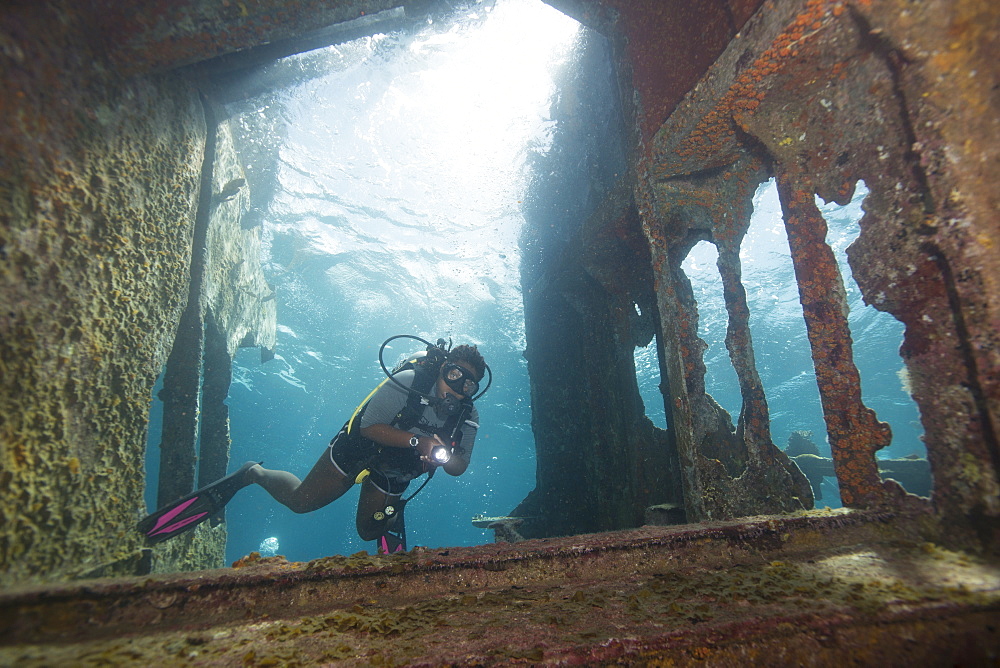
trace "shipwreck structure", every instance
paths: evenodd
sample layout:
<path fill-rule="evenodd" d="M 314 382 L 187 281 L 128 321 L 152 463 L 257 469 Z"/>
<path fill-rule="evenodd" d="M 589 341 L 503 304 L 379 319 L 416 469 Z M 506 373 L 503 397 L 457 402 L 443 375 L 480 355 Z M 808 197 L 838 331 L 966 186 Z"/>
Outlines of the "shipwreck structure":
<path fill-rule="evenodd" d="M 0 8 L 0 529 L 0 656 L 14 664 L 53 663 L 93 651 L 112 661 L 164 655 L 230 662 L 489 662 L 706 660 L 896 658 L 910 652 L 977 661 L 996 655 L 1000 579 L 995 561 L 1000 533 L 1000 149 L 1000 9 L 977 0 L 549 0 L 588 28 L 580 73 L 562 83 L 560 137 L 526 204 L 523 281 L 539 485 L 512 514 L 530 517 L 517 530 L 530 541 L 396 558 L 333 558 L 302 565 L 267 559 L 201 575 L 133 576 L 221 565 L 222 521 L 153 553 L 132 529 L 140 512 L 149 397 L 164 364 L 162 457 L 175 475 L 159 482 L 162 502 L 219 476 L 228 464 L 228 419 L 223 401 L 236 348 L 275 346 L 275 302 L 258 263 L 259 228 L 249 204 L 263 189 L 240 166 L 218 96 L 233 94 L 245 73 L 276 58 L 380 31 L 404 29 L 456 4 L 423 0 L 286 0 L 99 3 L 52 0 Z M 766 396 L 757 373 L 739 257 L 756 187 L 776 179 L 844 511 L 813 514 L 810 480 L 772 441 Z M 815 198 L 846 204 L 861 180 L 870 191 L 849 262 L 866 302 L 904 322 L 903 356 L 923 425 L 931 476 L 930 496 L 920 498 L 880 475 L 875 453 L 889 443 L 889 429 L 862 400 L 842 282 Z M 726 342 L 744 401 L 734 419 L 706 393 L 697 308 L 681 262 L 699 240 L 715 244 L 729 321 Z M 654 340 L 658 351 L 668 429 L 658 429 L 646 418 L 636 385 L 633 350 Z M 663 508 L 674 527 L 642 528 L 651 508 Z M 425 632 L 436 623 L 463 630 L 447 645 Z M 587 141 L 596 159 L 580 161 L 571 148 Z M 498 635 L 517 616 L 520 631 Z"/>

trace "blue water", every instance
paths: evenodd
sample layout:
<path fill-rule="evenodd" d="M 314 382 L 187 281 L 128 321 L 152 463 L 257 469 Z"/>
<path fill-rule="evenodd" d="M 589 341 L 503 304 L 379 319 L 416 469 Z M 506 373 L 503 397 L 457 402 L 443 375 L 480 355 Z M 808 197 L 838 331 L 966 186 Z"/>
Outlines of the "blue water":
<path fill-rule="evenodd" d="M 416 36 L 380 35 L 328 50 L 332 73 L 288 91 L 281 101 L 287 132 L 280 149 L 279 188 L 265 216 L 263 261 L 268 279 L 276 288 L 279 329 L 275 359 L 261 365 L 256 349 L 239 352 L 230 397 L 233 465 L 251 458 L 304 477 L 344 421 L 383 376 L 377 361 L 378 345 L 394 334 L 415 334 L 433 341 L 439 336 L 478 346 L 495 373 L 494 385 L 478 403 L 481 425 L 470 469 L 457 479 L 440 472 L 406 509 L 409 545 L 444 546 L 492 542 L 492 532 L 471 526 L 474 514 L 507 515 L 534 487 L 535 464 L 526 364 L 517 239 L 523 222 L 520 210 L 528 152 L 545 149 L 553 123 L 548 117 L 554 68 L 570 54 L 579 25 L 537 0 L 505 0 L 449 26 L 430 24 Z M 230 561 L 258 548 L 264 538 L 277 537 L 281 553 L 293 561 L 375 548 L 359 539 L 353 526 L 358 488 L 321 510 L 298 516 L 272 500 L 260 487 L 242 491 L 227 509 Z M 401 340 L 386 351 L 387 365 L 421 345 Z"/>
<path fill-rule="evenodd" d="M 412 35 L 378 35 L 322 51 L 330 74 L 309 80 L 239 112 L 236 127 L 253 127 L 250 116 L 280 115 L 281 132 L 242 139 L 265 148 L 279 141 L 276 193 L 263 212 L 262 264 L 277 299 L 278 341 L 274 359 L 262 364 L 256 348 L 238 352 L 229 399 L 232 438 L 231 469 L 251 458 L 304 477 L 348 416 L 383 376 L 377 360 L 378 346 L 389 336 L 406 333 L 478 345 L 495 373 L 495 384 L 478 403 L 482 424 L 469 471 L 457 479 L 440 472 L 407 509 L 408 544 L 432 547 L 481 544 L 492 540 L 491 532 L 471 526 L 473 515 L 507 515 L 536 484 L 520 284 L 518 239 L 528 154 L 546 151 L 554 125 L 549 115 L 555 69 L 571 56 L 580 26 L 538 0 L 499 0 L 492 9 L 482 9 L 451 25 L 430 24 Z M 818 396 L 776 197 L 772 187 L 761 190 L 743 258 L 759 369 L 769 397 L 775 442 L 783 446 L 790 430 L 809 429 L 828 454 Z M 297 516 L 253 485 L 229 503 L 227 561 L 234 561 L 273 537 L 286 557 L 298 561 L 375 548 L 357 537 L 354 525 L 357 489 L 319 511 Z M 895 375 L 901 331 L 893 319 L 862 305 L 853 287 L 850 311 L 867 401 L 896 429 L 893 456 L 921 452 L 915 410 Z M 685 264 L 698 296 L 703 337 L 708 342 L 709 392 L 736 417 L 740 396 L 724 345 L 725 321 L 712 246 L 696 247 Z M 648 415 L 657 426 L 666 427 L 655 347 L 636 350 L 637 377 Z M 856 232 L 859 203 L 841 210 L 825 206 L 838 256 Z M 159 405 L 155 400 L 151 414 L 148 505 L 153 506 L 159 441 Z M 388 365 L 420 346 L 397 340 L 386 354 Z"/>

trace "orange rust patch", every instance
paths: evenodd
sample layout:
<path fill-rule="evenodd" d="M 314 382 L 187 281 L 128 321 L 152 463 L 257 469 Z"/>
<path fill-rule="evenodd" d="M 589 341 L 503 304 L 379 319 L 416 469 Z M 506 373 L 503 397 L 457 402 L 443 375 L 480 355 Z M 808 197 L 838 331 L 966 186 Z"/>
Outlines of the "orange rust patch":
<path fill-rule="evenodd" d="M 825 20 L 832 16 L 839 16 L 845 10 L 842 2 L 832 6 L 824 0 L 810 0 L 805 9 L 746 70 L 741 73 L 713 110 L 705 115 L 688 137 L 683 140 L 676 151 L 683 158 L 699 155 L 712 155 L 720 152 L 727 142 L 732 140 L 735 133 L 734 123 L 742 125 L 747 114 L 752 114 L 758 109 L 766 94 L 762 87 L 770 77 L 784 69 L 796 54 L 796 48 L 801 40 L 822 29 Z"/>

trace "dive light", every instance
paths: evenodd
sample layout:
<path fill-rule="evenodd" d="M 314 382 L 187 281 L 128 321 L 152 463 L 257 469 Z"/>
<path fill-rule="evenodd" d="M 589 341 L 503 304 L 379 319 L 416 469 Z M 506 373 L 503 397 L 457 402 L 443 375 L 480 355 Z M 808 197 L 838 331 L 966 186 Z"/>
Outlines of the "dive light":
<path fill-rule="evenodd" d="M 437 445 L 432 448 L 430 456 L 433 461 L 438 464 L 446 464 L 452 458 L 452 450 L 444 445 Z"/>

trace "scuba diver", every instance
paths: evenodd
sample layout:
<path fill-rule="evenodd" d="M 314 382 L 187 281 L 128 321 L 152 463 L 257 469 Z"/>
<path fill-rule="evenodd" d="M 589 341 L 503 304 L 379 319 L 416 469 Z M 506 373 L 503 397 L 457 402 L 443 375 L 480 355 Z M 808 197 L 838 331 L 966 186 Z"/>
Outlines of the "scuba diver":
<path fill-rule="evenodd" d="M 435 345 L 409 334 L 390 337 L 379 350 L 379 361 L 387 378 L 366 397 L 323 452 L 303 481 L 287 471 L 266 469 L 257 462 L 248 462 L 235 472 L 168 505 L 143 519 L 138 526 L 150 545 L 169 539 L 216 515 L 241 488 L 257 483 L 279 502 L 298 514 L 320 509 L 345 494 L 355 484 L 362 484 L 355 523 L 360 538 L 376 541 L 379 553 L 392 553 L 406 550 L 403 508 L 424 487 L 439 467 L 452 476 L 462 475 L 469 465 L 478 427 L 478 413 L 473 402 L 483 394 L 492 382 L 492 372 L 475 346 L 463 345 L 446 348 L 442 338 Z M 389 372 L 381 358 L 386 345 L 398 338 L 414 338 L 428 345 L 425 351 L 409 357 Z M 429 478 L 408 498 L 401 497 L 411 481 L 426 472 Z M 480 383 L 487 371 L 491 372 L 486 388 L 480 390 Z"/>

